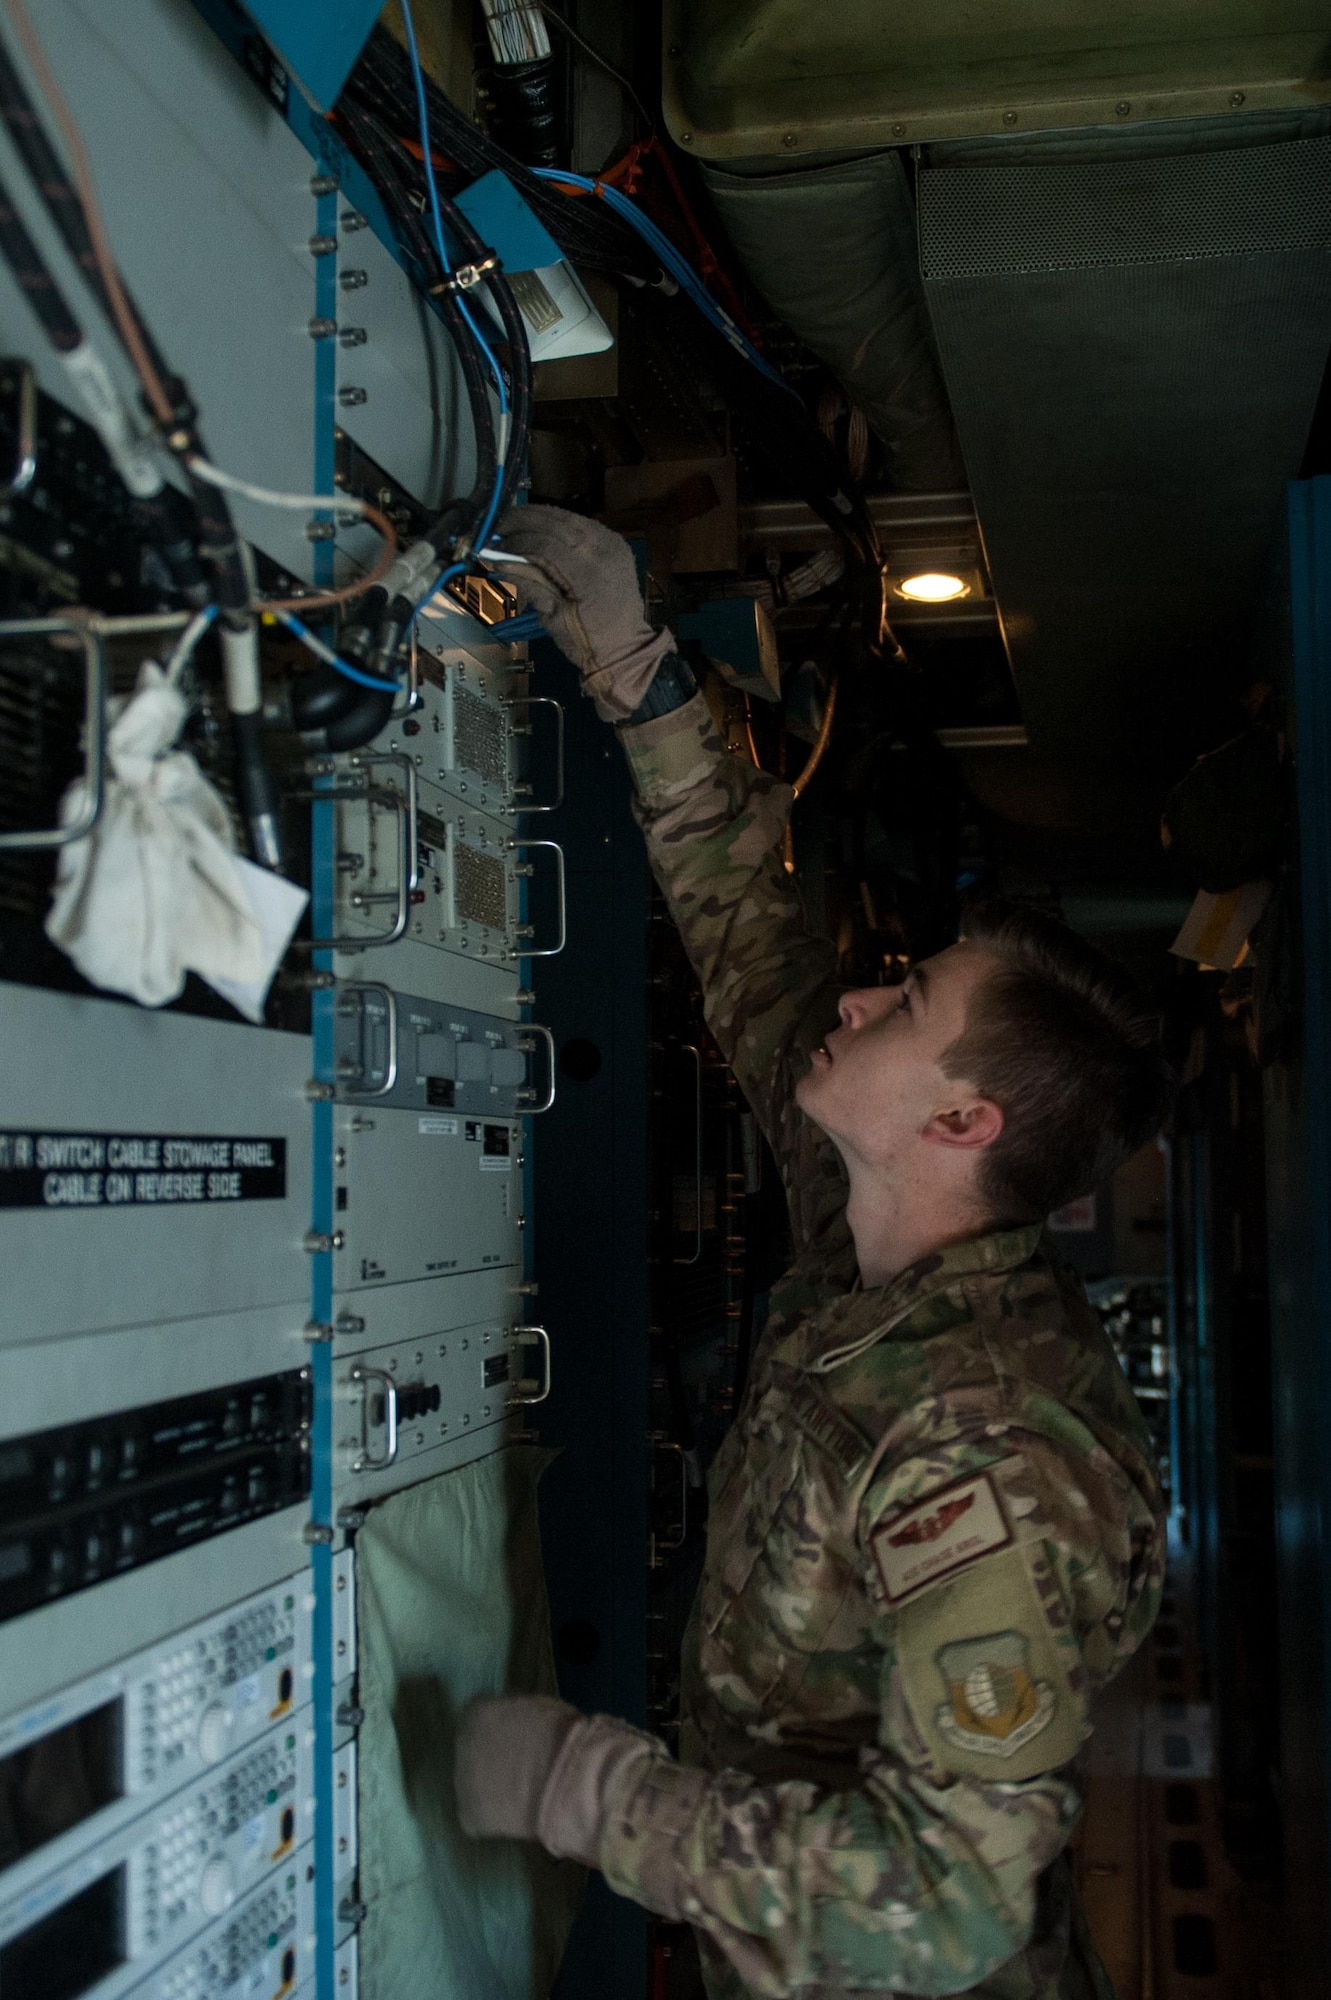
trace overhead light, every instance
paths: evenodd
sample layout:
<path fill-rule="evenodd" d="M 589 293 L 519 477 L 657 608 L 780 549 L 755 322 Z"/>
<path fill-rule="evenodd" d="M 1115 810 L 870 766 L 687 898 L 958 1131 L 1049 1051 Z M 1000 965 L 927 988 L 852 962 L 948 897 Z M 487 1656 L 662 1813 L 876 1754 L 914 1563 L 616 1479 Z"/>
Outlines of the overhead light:
<path fill-rule="evenodd" d="M 951 573 L 928 571 L 911 575 L 893 582 L 893 588 L 898 595 L 912 601 L 935 603 L 946 602 L 969 595 L 971 586 L 963 577 Z"/>

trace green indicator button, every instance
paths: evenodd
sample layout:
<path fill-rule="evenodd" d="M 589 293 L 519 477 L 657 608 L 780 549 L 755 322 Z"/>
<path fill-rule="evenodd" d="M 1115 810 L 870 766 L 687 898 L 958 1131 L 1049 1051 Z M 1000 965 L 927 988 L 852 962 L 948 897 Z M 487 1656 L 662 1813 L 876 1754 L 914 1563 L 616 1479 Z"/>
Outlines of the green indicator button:
<path fill-rule="evenodd" d="M 267 1792 L 267 1803 L 270 1805 L 275 1804 L 279 1795 L 275 1787 Z"/>

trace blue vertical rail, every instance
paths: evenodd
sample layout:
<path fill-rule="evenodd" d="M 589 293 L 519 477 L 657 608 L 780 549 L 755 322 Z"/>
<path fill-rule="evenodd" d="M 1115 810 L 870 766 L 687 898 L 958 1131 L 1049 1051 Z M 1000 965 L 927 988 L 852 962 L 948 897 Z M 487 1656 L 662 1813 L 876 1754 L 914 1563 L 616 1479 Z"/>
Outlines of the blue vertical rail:
<path fill-rule="evenodd" d="M 337 1915 L 335 1904 L 336 1866 L 333 1787 L 334 1717 L 332 1545 L 324 1540 L 311 1548 L 314 1586 L 315 1712 L 316 2000 L 334 2000 Z M 333 1357 L 331 1341 L 311 1345 L 314 1395 L 311 1519 L 318 1527 L 333 1530 Z M 314 492 L 332 493 L 335 467 L 336 342 L 324 339 L 312 343 L 314 362 Z M 314 936 L 333 935 L 335 870 L 335 807 L 316 800 L 311 809 L 311 917 Z M 312 1231 L 330 1237 L 334 1228 L 332 1102 L 316 1099 L 312 1105 Z M 335 992 L 325 988 L 312 995 L 313 1075 L 315 1082 L 332 1085 L 335 1079 L 334 1032 Z M 331 1251 L 312 1256 L 311 1319 L 324 1325 L 332 1322 L 333 1262 Z M 315 316 L 334 320 L 337 309 L 336 255 L 315 260 Z M 335 187 L 317 197 L 316 232 L 337 238 L 339 195 Z M 314 544 L 314 581 L 324 585 L 334 581 L 334 545 L 330 539 Z M 332 953 L 314 954 L 314 969 L 332 971 Z M 320 157 L 317 170 L 336 181 L 336 166 Z"/>

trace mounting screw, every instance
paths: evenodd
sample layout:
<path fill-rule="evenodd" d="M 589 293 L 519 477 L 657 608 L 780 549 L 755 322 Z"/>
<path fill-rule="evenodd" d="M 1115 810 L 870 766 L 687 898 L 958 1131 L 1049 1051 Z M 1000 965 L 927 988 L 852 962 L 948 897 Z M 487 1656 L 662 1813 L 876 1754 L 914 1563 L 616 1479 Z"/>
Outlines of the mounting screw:
<path fill-rule="evenodd" d="M 356 386 L 344 386 L 338 390 L 338 403 L 345 407 L 352 407 L 362 405 L 368 400 L 368 393 L 365 388 Z"/>
<path fill-rule="evenodd" d="M 367 227 L 367 219 L 365 215 L 353 210 L 348 210 L 340 217 L 342 229 L 348 233 L 353 233 Z"/>
<path fill-rule="evenodd" d="M 317 197 L 325 196 L 336 192 L 339 185 L 338 177 L 334 174 L 325 172 L 312 176 L 310 183 L 310 193 Z"/>
<path fill-rule="evenodd" d="M 319 258 L 337 253 L 338 245 L 338 239 L 331 235 L 314 235 L 309 240 L 309 249 L 312 256 Z"/>
<path fill-rule="evenodd" d="M 1231 107 L 1236 109 L 1242 106 L 1245 101 L 1245 93 L 1242 91 L 1236 91 L 1230 94 L 1229 102 Z"/>
<path fill-rule="evenodd" d="M 335 320 L 323 317 L 314 317 L 308 323 L 308 330 L 310 337 L 316 340 L 328 339 L 337 333 L 337 324 Z"/>
<path fill-rule="evenodd" d="M 335 1087 L 332 1082 L 311 1078 L 304 1087 L 304 1094 L 308 1102 L 324 1102 L 332 1100 L 335 1094 Z"/>
<path fill-rule="evenodd" d="M 1121 117 L 1125 117 L 1131 114 L 1132 106 L 1129 101 L 1120 101 L 1115 107 L 1116 114 Z"/>
<path fill-rule="evenodd" d="M 679 58 L 682 53 L 682 49 L 680 44 L 676 43 L 669 46 L 668 53 L 671 58 Z"/>
<path fill-rule="evenodd" d="M 335 1721 L 338 1727 L 359 1728 L 364 1720 L 364 1710 L 352 1701 L 340 1704 L 335 1713 Z"/>
<path fill-rule="evenodd" d="M 335 1530 L 327 1524 L 310 1521 L 306 1523 L 302 1532 L 302 1538 L 306 1545 L 327 1545 L 332 1543 L 335 1538 Z"/>
<path fill-rule="evenodd" d="M 303 1238 L 303 1246 L 308 1254 L 321 1254 L 344 1248 L 345 1233 L 339 1229 L 330 1234 L 310 1229 Z"/>
<path fill-rule="evenodd" d="M 683 144 L 688 144 L 692 142 L 693 136 L 691 132 L 681 132 L 679 141 Z"/>
<path fill-rule="evenodd" d="M 364 345 L 367 340 L 367 333 L 365 327 L 355 326 L 347 326 L 342 329 L 339 337 L 341 345 L 345 348 L 354 348 Z"/>
<path fill-rule="evenodd" d="M 364 269 L 352 268 L 342 270 L 339 274 L 339 284 L 345 290 L 356 290 L 365 287 L 368 283 L 368 274 Z"/>
<path fill-rule="evenodd" d="M 317 1344 L 330 1342 L 333 1337 L 333 1327 L 331 1323 L 310 1319 L 303 1328 L 303 1337 L 308 1343 Z"/>
<path fill-rule="evenodd" d="M 782 142 L 784 147 L 793 148 L 797 142 L 797 135 L 792 132 L 784 134 Z"/>
<path fill-rule="evenodd" d="M 902 123 L 897 123 L 892 126 L 891 130 L 894 137 L 900 138 L 905 136 L 907 127 Z"/>
<path fill-rule="evenodd" d="M 330 541 L 335 538 L 336 528 L 333 522 L 321 519 L 312 519 L 306 524 L 305 533 L 307 540 L 314 542 Z"/>
<path fill-rule="evenodd" d="M 1012 126 L 1018 122 L 1018 114 L 1014 111 L 1008 111 L 1003 114 L 1003 121 L 1005 125 Z"/>
<path fill-rule="evenodd" d="M 369 1911 L 364 1903 L 349 1897 L 343 1899 L 339 1904 L 337 1914 L 339 1923 L 360 1927 Z"/>

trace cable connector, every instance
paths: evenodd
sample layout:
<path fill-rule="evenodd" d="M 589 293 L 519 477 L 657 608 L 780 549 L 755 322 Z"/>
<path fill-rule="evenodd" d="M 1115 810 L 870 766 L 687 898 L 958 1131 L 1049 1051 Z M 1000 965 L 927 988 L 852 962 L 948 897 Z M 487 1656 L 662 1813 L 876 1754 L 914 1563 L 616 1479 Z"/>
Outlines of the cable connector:
<path fill-rule="evenodd" d="M 428 289 L 433 297 L 446 292 L 451 293 L 464 292 L 473 288 L 490 272 L 502 270 L 502 264 L 497 252 L 489 251 L 483 259 L 458 266 L 441 281 Z"/>

